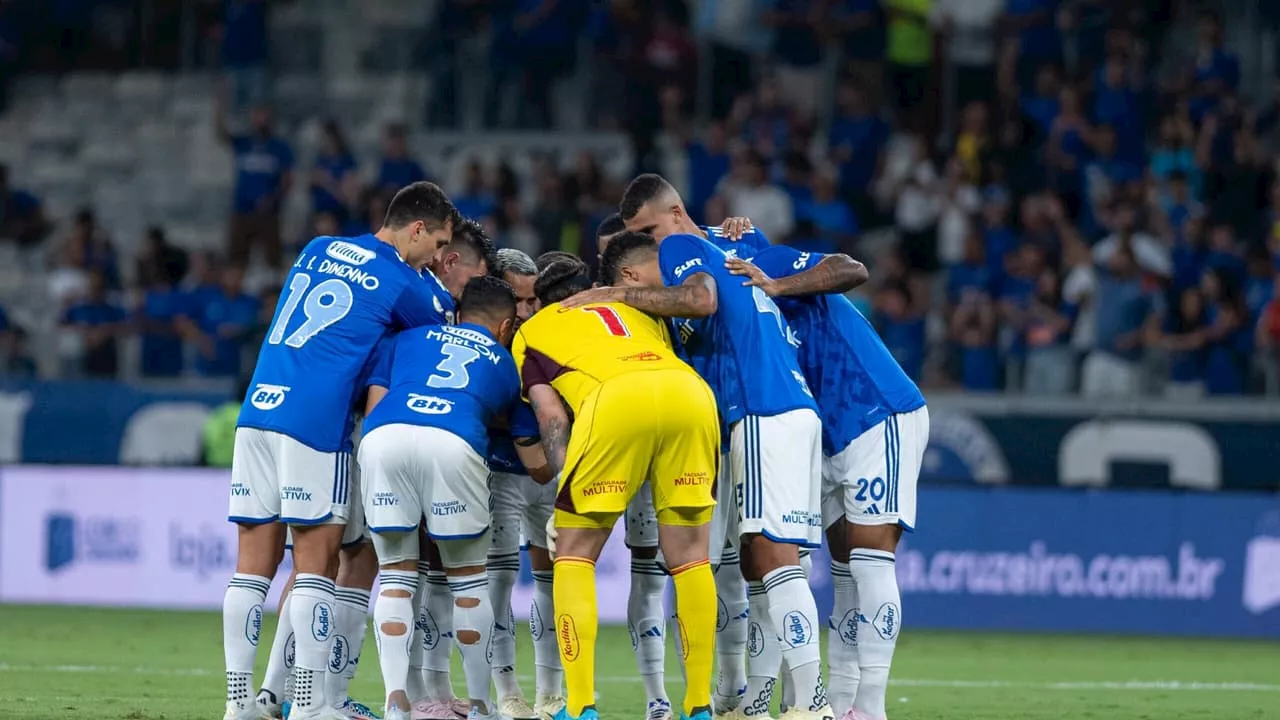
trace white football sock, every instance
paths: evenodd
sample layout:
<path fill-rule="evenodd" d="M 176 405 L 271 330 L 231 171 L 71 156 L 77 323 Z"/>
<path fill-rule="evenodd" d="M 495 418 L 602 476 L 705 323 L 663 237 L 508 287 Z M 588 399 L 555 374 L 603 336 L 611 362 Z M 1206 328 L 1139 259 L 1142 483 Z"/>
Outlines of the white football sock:
<path fill-rule="evenodd" d="M 291 699 L 294 644 L 292 625 L 289 610 L 291 597 L 286 597 L 280 611 L 261 690 L 268 692 L 274 697 L 277 704 Z"/>
<path fill-rule="evenodd" d="M 858 654 L 857 641 L 858 624 L 854 609 L 857 603 L 857 591 L 850 572 L 848 563 L 832 559 L 830 569 L 833 582 L 834 604 L 829 624 L 830 630 L 828 637 L 828 698 L 836 717 L 840 717 L 852 707 L 859 682 Z"/>
<path fill-rule="evenodd" d="M 489 595 L 488 578 L 485 572 L 477 574 L 449 578 L 448 583 L 453 599 L 453 634 L 462 657 L 468 696 L 474 703 L 482 703 L 487 708 L 489 701 L 492 670 L 489 658 L 489 650 L 494 627 L 494 614 Z M 467 639 L 473 632 L 479 637 L 473 642 L 464 642 L 460 635 Z M 477 601 L 473 607 L 468 607 L 472 601 Z"/>
<path fill-rule="evenodd" d="M 748 582 L 749 624 L 749 635 L 746 691 L 740 708 L 747 716 L 768 716 L 781 663 L 781 647 L 769 610 L 769 601 L 762 582 Z"/>
<path fill-rule="evenodd" d="M 447 577 L 444 572 L 432 570 L 428 573 L 426 592 L 426 604 L 429 620 L 433 620 L 438 631 L 435 643 L 431 644 L 431 638 L 427 637 L 425 664 L 426 697 L 432 700 L 448 701 L 454 698 L 450 675 L 450 664 L 453 647 L 453 603 Z"/>
<path fill-rule="evenodd" d="M 537 697 L 559 696 L 563 695 L 563 671 L 553 624 L 553 570 L 539 571 L 532 571 L 534 583 L 534 590 L 530 616 L 530 629 L 533 642 L 535 668 L 536 672 L 535 684 Z"/>
<path fill-rule="evenodd" d="M 726 548 L 723 553 L 721 563 L 715 574 L 718 602 L 716 643 L 719 674 L 716 693 L 720 697 L 733 698 L 742 693 L 747 683 L 747 664 L 746 660 L 749 625 L 748 618 L 747 584 L 742 574 L 737 550 Z"/>
<path fill-rule="evenodd" d="M 666 575 L 656 559 L 645 559 L 633 558 L 631 564 L 631 580 L 627 611 L 627 619 L 637 663 L 648 701 L 667 700 L 664 684 L 665 650 L 663 596 L 666 586 Z"/>
<path fill-rule="evenodd" d="M 317 711 L 327 703 L 325 683 L 333 638 L 337 632 L 335 582 L 326 577 L 312 574 L 298 574 L 295 580 L 290 607 L 291 620 L 294 628 L 309 630 L 295 633 L 294 709 L 310 712 Z"/>
<path fill-rule="evenodd" d="M 857 649 L 860 679 L 853 705 L 856 710 L 876 718 L 885 717 L 885 698 L 891 663 L 902 621 L 900 593 L 895 571 L 895 553 L 876 550 L 852 549 L 849 558 L 849 568 L 857 589 L 857 599 L 860 619 L 869 626 L 859 628 Z"/>
<path fill-rule="evenodd" d="M 270 578 L 246 574 L 236 573 L 229 582 L 224 598 L 223 610 L 224 652 L 228 702 L 236 702 L 241 709 L 247 709 L 253 702 L 253 674 L 257 648 L 260 638 L 263 613 L 263 604 L 270 587 Z"/>
<path fill-rule="evenodd" d="M 793 682 L 796 706 L 807 710 L 820 710 L 828 705 L 821 674 L 821 656 L 817 608 L 805 574 L 800 566 L 785 566 L 767 573 L 764 578 L 770 616 L 781 640 L 781 652 L 789 668 Z"/>
<path fill-rule="evenodd" d="M 349 696 L 348 688 L 356 672 L 368 625 L 368 612 L 371 592 L 367 589 L 339 587 L 335 591 L 336 606 L 335 610 L 338 632 L 334 639 L 326 685 L 326 695 L 330 703 L 336 708 L 344 706 Z"/>
<path fill-rule="evenodd" d="M 430 639 L 425 631 L 429 627 L 435 629 L 434 621 L 429 622 L 429 616 L 427 610 L 429 564 L 425 561 L 419 561 L 417 571 L 417 590 L 414 596 L 415 618 L 413 629 L 413 638 L 410 648 L 409 671 L 406 689 L 411 702 L 416 702 L 428 697 L 426 682 L 426 646 L 429 641 L 439 641 L 434 632 Z"/>
<path fill-rule="evenodd" d="M 377 639 L 379 660 L 387 701 L 395 691 L 405 691 L 411 703 L 415 698 L 409 692 L 411 646 L 414 642 L 413 628 L 415 621 L 414 594 L 417 590 L 418 576 L 415 572 L 384 570 L 379 574 L 380 592 L 374 604 L 375 635 Z M 407 629 L 402 635 L 390 635 L 383 630 L 386 624 L 401 624 Z M 396 597 L 385 594 L 387 590 L 403 590 L 409 592 L 409 597 Z"/>
<path fill-rule="evenodd" d="M 489 595 L 494 618 L 492 657 L 493 679 L 499 698 L 521 695 L 515 668 L 516 652 L 514 619 L 511 607 L 511 597 L 519 570 L 519 553 L 510 553 L 499 555 L 490 554 L 487 561 L 487 569 L 489 580 Z"/>

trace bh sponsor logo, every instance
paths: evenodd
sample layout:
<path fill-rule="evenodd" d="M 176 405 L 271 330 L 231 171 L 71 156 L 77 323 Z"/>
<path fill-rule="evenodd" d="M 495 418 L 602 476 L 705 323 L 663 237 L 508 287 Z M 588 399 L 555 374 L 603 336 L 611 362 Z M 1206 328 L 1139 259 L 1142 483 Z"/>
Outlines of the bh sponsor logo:
<path fill-rule="evenodd" d="M 557 616 L 558 638 L 561 651 L 565 661 L 570 662 L 576 661 L 580 654 L 579 638 L 573 618 L 565 612 Z"/>
<path fill-rule="evenodd" d="M 276 409 L 284 402 L 286 394 L 292 389 L 287 386 L 260 383 L 256 385 L 250 396 L 250 402 L 257 410 L 268 411 Z"/>
<path fill-rule="evenodd" d="M 332 609 L 327 603 L 319 602 L 313 608 L 313 617 L 311 628 L 313 638 L 317 641 L 327 641 L 331 636 L 333 621 Z"/>
<path fill-rule="evenodd" d="M 794 648 L 808 644 L 812 637 L 812 629 L 808 619 L 801 613 L 797 611 L 791 611 L 784 616 L 782 632 L 784 641 L 790 647 Z"/>
<path fill-rule="evenodd" d="M 141 524 L 137 519 L 100 516 L 78 516 L 67 513 L 55 513 L 47 516 L 45 523 L 45 561 L 46 569 L 52 572 L 60 571 L 77 562 L 126 564 L 138 562 L 141 552 Z"/>
<path fill-rule="evenodd" d="M 406 407 L 417 413 L 427 415 L 441 415 L 451 413 L 454 402 L 433 396 L 410 393 L 406 402 Z"/>

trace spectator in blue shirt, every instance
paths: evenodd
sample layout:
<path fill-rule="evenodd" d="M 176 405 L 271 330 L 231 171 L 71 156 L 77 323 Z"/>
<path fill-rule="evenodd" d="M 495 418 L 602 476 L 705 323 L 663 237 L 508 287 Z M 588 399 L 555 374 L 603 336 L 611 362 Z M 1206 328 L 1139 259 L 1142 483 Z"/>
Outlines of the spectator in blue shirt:
<path fill-rule="evenodd" d="M 1100 81 L 1095 89 L 1093 109 L 1093 121 L 1100 125 L 1111 125 L 1116 135 L 1117 156 L 1126 162 L 1141 165 L 1145 158 L 1145 98 L 1142 86 L 1128 77 L 1124 59 L 1118 56 L 1110 56 L 1100 71 Z"/>
<path fill-rule="evenodd" d="M 233 108 L 237 114 L 248 108 L 267 103 L 270 96 L 267 67 L 268 55 L 268 0 L 224 0 L 224 21 L 221 28 L 222 40 L 222 61 L 231 85 Z"/>
<path fill-rule="evenodd" d="M 688 142 L 686 146 L 689 174 L 688 208 L 694 219 L 699 222 L 705 222 L 705 204 L 715 194 L 717 186 L 730 170 L 730 158 L 727 147 L 727 137 L 723 122 L 713 121 L 707 127 L 702 139 Z"/>
<path fill-rule="evenodd" d="M 996 339 L 996 309 L 989 295 L 979 290 L 967 289 L 961 295 L 951 314 L 949 325 L 949 335 L 959 350 L 960 377 L 962 388 L 972 392 L 991 392 L 999 389 L 999 373 L 1000 369 Z"/>
<path fill-rule="evenodd" d="M 166 263 L 149 269 L 150 274 L 142 279 L 145 286 L 142 299 L 135 313 L 135 323 L 140 333 L 140 368 L 142 377 L 176 377 L 182 373 L 184 365 L 184 347 L 178 321 L 187 310 L 188 295 L 179 289 L 178 284 L 181 279 L 182 267 L 172 263 Z"/>
<path fill-rule="evenodd" d="M 1062 47 L 1057 28 L 1057 16 L 1060 0 L 1008 0 L 1002 24 L 1007 32 L 1016 33 L 1017 59 L 1017 78 L 1019 86 L 1026 87 L 1033 82 L 1036 71 L 1044 64 L 1060 64 L 1062 59 Z"/>
<path fill-rule="evenodd" d="M 837 193 L 837 171 L 830 167 L 821 167 L 813 176 L 811 198 L 797 206 L 797 218 L 811 220 L 821 234 L 841 248 L 850 248 L 856 243 L 860 229 L 858 221 L 846 202 Z"/>
<path fill-rule="evenodd" d="M 1024 92 L 1020 102 L 1021 109 L 1034 122 L 1042 136 L 1047 136 L 1059 111 L 1059 97 L 1061 89 L 1057 68 L 1047 63 L 1037 70 L 1033 92 Z"/>
<path fill-rule="evenodd" d="M 391 123 L 384 131 L 382 156 L 380 162 L 377 184 L 382 191 L 393 193 L 412 183 L 427 180 L 428 176 L 421 165 L 410 156 L 406 129 L 404 125 L 399 123 Z"/>
<path fill-rule="evenodd" d="M 990 296 L 993 286 L 993 280 L 991 270 L 987 260 L 987 251 L 982 230 L 976 223 L 971 223 L 965 237 L 962 260 L 949 268 L 947 279 L 947 299 L 949 304 L 954 305 L 958 304 L 968 295 L 976 292 Z"/>
<path fill-rule="evenodd" d="M 983 238 L 985 246 L 984 254 L 989 271 L 992 292 L 998 292 L 1005 275 L 1005 260 L 1007 255 L 1014 250 L 1018 242 L 1017 236 L 1009 223 L 1010 199 L 1007 193 L 998 190 L 985 193 L 982 213 L 983 223 Z"/>
<path fill-rule="evenodd" d="M 23 190 L 12 187 L 10 183 L 9 169 L 5 164 L 0 164 L 0 239 L 15 241 L 24 246 L 28 246 L 38 242 L 46 235 L 49 225 L 44 216 L 41 202 L 33 195 Z"/>
<path fill-rule="evenodd" d="M 453 196 L 452 200 L 459 213 L 464 217 L 471 219 L 478 220 L 492 216 L 498 208 L 493 194 L 487 186 L 483 168 L 478 160 L 472 160 L 466 167 L 462 190 Z"/>
<path fill-rule="evenodd" d="M 923 374 L 925 355 L 925 315 L 914 308 L 909 288 L 903 282 L 888 282 L 876 293 L 873 320 L 886 346 L 907 375 L 918 384 Z"/>
<path fill-rule="evenodd" d="M 1212 395 L 1237 395 L 1244 392 L 1248 351 L 1254 335 L 1247 323 L 1248 310 L 1245 306 L 1239 279 L 1219 269 L 1210 269 L 1202 277 L 1201 290 L 1206 300 L 1206 352 L 1205 383 L 1207 392 Z"/>
<path fill-rule="evenodd" d="M 78 353 L 65 359 L 69 361 L 67 369 L 73 373 L 96 378 L 113 378 L 117 376 L 119 361 L 117 339 L 126 329 L 126 313 L 119 305 L 108 301 L 106 280 L 102 273 L 94 271 L 90 274 L 87 294 L 83 299 L 70 306 L 65 312 L 61 321 L 63 327 L 79 338 Z"/>
<path fill-rule="evenodd" d="M 1212 13 L 1204 13 L 1200 20 L 1194 68 L 1190 71 L 1192 96 L 1191 105 L 1192 118 L 1200 120 L 1204 115 L 1217 109 L 1221 101 L 1227 96 L 1235 93 L 1240 83 L 1240 65 L 1237 57 L 1223 46 L 1223 30 L 1220 20 Z"/>
<path fill-rule="evenodd" d="M 1046 268 L 1039 275 L 1023 329 L 1024 342 L 1026 346 L 1025 391 L 1032 395 L 1065 395 L 1073 391 L 1075 375 L 1075 355 L 1070 344 L 1078 307 L 1062 298 L 1062 279 L 1056 269 Z"/>
<path fill-rule="evenodd" d="M 831 156 L 839 165 L 841 193 L 854 209 L 856 215 L 866 221 L 874 207 L 869 201 L 871 185 L 881 172 L 890 131 L 886 123 L 873 112 L 860 85 L 852 80 L 846 80 L 841 84 L 838 96 L 839 113 L 831 124 L 828 139 Z"/>
<path fill-rule="evenodd" d="M 1191 198 L 1199 201 L 1202 197 L 1202 176 L 1196 161 L 1194 146 L 1195 134 L 1190 122 L 1184 118 L 1173 115 L 1164 118 L 1160 123 L 1159 144 L 1152 152 L 1149 169 L 1158 189 L 1163 193 L 1168 193 L 1167 183 L 1175 172 L 1181 172 L 1185 177 L 1188 184 Z"/>
<path fill-rule="evenodd" d="M 576 56 L 578 31 L 586 18 L 589 4 L 582 0 L 514 0 L 515 14 L 511 22 L 511 39 L 522 60 L 521 67 L 523 78 L 520 108 L 524 127 L 539 129 L 549 128 L 552 123 L 552 89 L 554 82 L 565 75 L 573 72 Z"/>
<path fill-rule="evenodd" d="M 282 260 L 280 217 L 282 205 L 291 184 L 294 155 L 288 143 L 273 133 L 271 113 L 266 107 L 256 107 L 251 112 L 251 132 L 233 135 L 228 128 L 225 115 L 220 108 L 216 120 L 216 130 L 220 138 L 231 147 L 234 154 L 236 177 L 233 195 L 233 212 L 229 230 L 229 256 L 232 263 L 247 265 L 254 247 L 260 247 L 270 268 L 280 269 Z"/>
<path fill-rule="evenodd" d="M 222 270 L 220 292 L 206 295 L 202 305 L 188 307 L 181 321 L 185 334 L 197 347 L 196 369 L 199 374 L 212 377 L 238 377 L 241 372 L 244 349 L 257 328 L 260 305 L 258 299 L 243 290 L 244 271 L 242 267 L 231 265 Z"/>
<path fill-rule="evenodd" d="M 1156 309 L 1151 294 L 1144 288 L 1139 267 L 1132 247 L 1124 241 L 1112 253 L 1106 266 L 1099 266 L 1095 302 L 1095 338 L 1094 349 L 1085 360 L 1082 373 L 1081 390 L 1087 398 L 1126 398 L 1138 395 L 1142 389 L 1141 363 L 1144 347 L 1144 329 Z"/>
<path fill-rule="evenodd" d="M 1164 389 L 1167 396 L 1175 398 L 1195 398 L 1203 395 L 1205 391 L 1206 341 L 1206 312 L 1203 298 L 1198 287 L 1186 287 L 1179 293 L 1177 310 L 1168 314 L 1163 323 L 1160 344 L 1168 352 L 1169 368 L 1169 377 Z"/>
<path fill-rule="evenodd" d="M 313 212 L 328 212 L 343 220 L 348 217 L 356 189 L 358 166 L 336 121 L 328 120 L 323 124 L 319 151 L 311 173 L 310 192 Z"/>

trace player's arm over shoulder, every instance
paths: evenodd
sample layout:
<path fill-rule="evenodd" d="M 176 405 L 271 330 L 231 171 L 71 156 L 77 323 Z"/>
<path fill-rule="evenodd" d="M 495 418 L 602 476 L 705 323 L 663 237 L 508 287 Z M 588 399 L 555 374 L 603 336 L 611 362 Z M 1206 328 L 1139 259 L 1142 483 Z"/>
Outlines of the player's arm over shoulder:
<path fill-rule="evenodd" d="M 769 292 L 770 296 L 785 296 L 839 293 L 847 292 L 865 283 L 869 278 L 869 272 L 863 264 L 844 254 L 829 254 L 802 252 L 790 247 L 774 245 L 761 251 L 749 261 L 774 280 Z"/>
<path fill-rule="evenodd" d="M 531 473 L 531 477 L 543 484 L 560 474 L 565 464 L 571 423 L 568 412 L 560 395 L 550 384 L 539 383 L 527 386 L 525 391 L 538 426 L 546 470 L 542 475 L 546 479 L 540 479 Z M 522 447 L 517 442 L 517 453 Z M 520 454 L 521 460 L 525 462 L 524 455 Z"/>
<path fill-rule="evenodd" d="M 367 393 L 365 402 L 364 415 L 368 416 L 387 393 L 390 384 L 392 364 L 396 342 L 398 335 L 394 334 L 388 334 L 379 341 L 367 362 L 363 375 L 365 389 Z"/>
<path fill-rule="evenodd" d="M 659 260 L 664 278 L 668 286 L 659 288 L 643 287 L 619 288 L 620 299 L 626 304 L 655 316 L 700 318 L 714 314 L 718 308 L 717 286 L 709 265 L 712 260 L 706 252 L 707 243 L 695 237 L 682 235 L 667 237 L 659 248 Z"/>
<path fill-rule="evenodd" d="M 525 468 L 528 475 L 537 483 L 544 484 L 554 479 L 555 474 L 551 469 L 545 452 L 540 442 L 541 437 L 538 422 L 530 406 L 518 399 L 513 406 L 509 419 L 509 427 L 517 456 Z"/>

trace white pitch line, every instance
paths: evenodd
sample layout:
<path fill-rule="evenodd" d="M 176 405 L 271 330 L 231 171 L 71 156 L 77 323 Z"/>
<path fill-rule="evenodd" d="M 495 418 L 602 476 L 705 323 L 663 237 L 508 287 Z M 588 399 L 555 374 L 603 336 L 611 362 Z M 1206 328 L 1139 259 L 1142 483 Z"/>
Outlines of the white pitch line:
<path fill-rule="evenodd" d="M 1082 690 L 1091 691 L 1261 692 L 1280 693 L 1280 684 L 1164 680 L 1027 682 L 991 680 L 958 680 L 901 678 L 890 680 L 891 685 L 903 687 L 970 689 Z M 221 675 L 219 671 L 203 668 L 164 668 L 86 665 L 29 665 L 0 663 L 0 672 L 41 672 L 95 674 L 136 674 L 140 675 L 201 677 Z M 601 676 L 595 682 L 607 684 L 638 684 L 638 678 L 625 676 Z M 532 676 L 521 676 L 521 681 L 532 681 Z"/>

